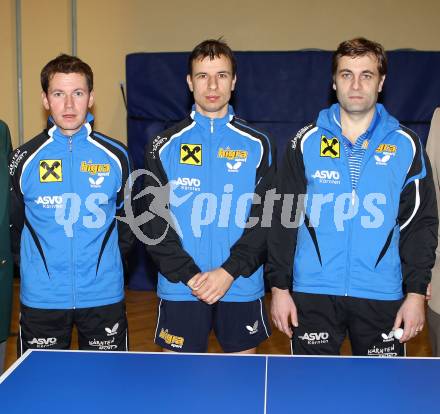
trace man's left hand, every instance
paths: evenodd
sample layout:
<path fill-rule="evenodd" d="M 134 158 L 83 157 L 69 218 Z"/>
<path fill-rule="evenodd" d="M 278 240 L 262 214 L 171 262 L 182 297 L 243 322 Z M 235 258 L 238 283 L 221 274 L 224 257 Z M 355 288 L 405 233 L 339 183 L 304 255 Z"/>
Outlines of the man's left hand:
<path fill-rule="evenodd" d="M 225 270 L 222 268 L 218 268 L 211 271 L 202 273 L 200 280 L 201 285 L 197 290 L 193 290 L 192 293 L 194 295 L 199 299 L 210 305 L 216 302 L 222 298 L 228 290 L 235 279 Z"/>
<path fill-rule="evenodd" d="M 397 314 L 394 324 L 393 330 L 400 328 L 403 322 L 404 327 L 404 331 L 400 342 L 403 343 L 413 338 L 423 330 L 425 319 L 425 310 L 424 306 L 425 300 L 425 296 L 420 294 L 412 293 L 408 293 Z"/>

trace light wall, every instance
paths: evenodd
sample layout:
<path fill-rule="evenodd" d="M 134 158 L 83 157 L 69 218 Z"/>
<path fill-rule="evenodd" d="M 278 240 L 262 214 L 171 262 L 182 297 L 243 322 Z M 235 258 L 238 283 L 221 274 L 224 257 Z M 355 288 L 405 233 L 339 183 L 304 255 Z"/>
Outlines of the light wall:
<path fill-rule="evenodd" d="M 341 40 L 360 35 L 381 42 L 386 49 L 411 48 L 422 50 L 440 50 L 440 2 L 436 0 L 371 0 L 367 2 L 354 0 L 335 0 L 331 2 L 314 0 L 259 0 L 185 1 L 173 0 L 161 1 L 133 0 L 77 0 L 78 36 L 78 56 L 91 65 L 95 75 L 96 104 L 94 109 L 97 129 L 126 142 L 126 116 L 119 84 L 125 81 L 125 57 L 128 53 L 148 51 L 187 51 L 204 38 L 224 36 L 234 50 L 295 50 L 307 48 L 334 49 Z M 41 108 L 39 77 L 40 70 L 48 60 L 62 52 L 71 53 L 70 22 L 70 0 L 22 0 L 24 135 L 26 140 L 39 133 L 45 124 L 45 116 Z M 0 0 L 0 91 L 0 117 L 10 125 L 15 147 L 18 143 L 18 125 L 15 39 L 15 0 Z"/>

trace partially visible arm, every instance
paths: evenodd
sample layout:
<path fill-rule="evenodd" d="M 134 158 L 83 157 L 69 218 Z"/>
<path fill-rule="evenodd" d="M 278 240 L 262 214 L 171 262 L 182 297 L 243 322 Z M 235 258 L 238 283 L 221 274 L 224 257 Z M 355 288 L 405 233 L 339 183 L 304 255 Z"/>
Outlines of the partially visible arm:
<path fill-rule="evenodd" d="M 150 255 L 161 273 L 171 282 L 175 283 L 180 282 L 186 283 L 197 274 L 200 273 L 200 269 L 189 254 L 184 249 L 178 235 L 171 225 L 172 220 L 169 203 L 169 195 L 168 178 L 163 167 L 159 154 L 158 149 L 153 149 L 151 142 L 146 150 L 145 167 L 147 172 L 141 193 L 145 192 L 141 200 L 142 205 L 141 210 L 146 217 L 147 221 L 142 227 L 142 231 L 148 239 L 145 246 L 147 251 Z"/>
<path fill-rule="evenodd" d="M 425 319 L 424 302 L 426 291 L 431 278 L 431 270 L 435 261 L 435 251 L 437 246 L 438 228 L 438 215 L 434 184 L 429 160 L 419 140 L 415 139 L 416 152 L 405 183 L 400 199 L 398 222 L 400 226 L 400 255 L 402 266 L 403 287 L 406 294 L 405 300 L 397 314 L 394 328 L 398 328 L 403 322 L 404 326 L 404 333 L 400 341 L 405 343 L 423 329 Z"/>
<path fill-rule="evenodd" d="M 21 168 L 17 168 L 16 163 L 17 156 L 20 154 L 20 149 L 16 149 L 9 157 L 9 168 L 11 184 L 10 185 L 10 222 L 11 248 L 15 263 L 18 265 L 20 264 L 20 248 L 21 234 L 24 226 L 25 216 L 25 209 L 23 196 L 21 192 L 19 183 L 21 172 Z"/>
<path fill-rule="evenodd" d="M 276 186 L 277 192 L 282 195 L 282 201 L 276 203 L 268 239 L 268 252 L 267 279 L 272 291 L 271 314 L 275 326 L 289 337 L 293 334 L 292 327 L 298 327 L 297 309 L 290 294 L 292 283 L 293 261 L 296 248 L 297 234 L 297 225 L 287 227 L 287 221 L 292 221 L 297 222 L 295 215 L 302 210 L 299 204 L 302 200 L 298 197 L 306 193 L 306 184 L 305 171 L 301 146 L 302 135 L 293 140 L 289 142 L 283 162 L 277 174 Z M 283 211 L 282 206 L 286 201 L 287 195 L 293 196 L 292 211 L 287 212 Z"/>
<path fill-rule="evenodd" d="M 410 169 L 407 180 L 400 197 L 398 220 L 400 227 L 400 244 L 399 248 L 402 267 L 403 286 L 405 293 L 414 293 L 425 295 L 431 276 L 431 270 L 434 265 L 438 234 L 438 220 L 437 205 L 434 184 L 429 160 L 420 143 L 418 143 L 418 150 L 414 158 L 413 165 Z M 420 173 L 424 165 L 426 170 L 425 174 Z"/>
<path fill-rule="evenodd" d="M 123 159 L 122 178 L 121 188 L 117 195 L 117 202 L 116 217 L 125 217 L 125 209 L 124 207 L 126 203 L 130 203 L 135 213 L 133 198 L 133 184 L 130 175 L 132 171 L 133 162 L 130 156 L 128 159 Z M 128 254 L 133 246 L 135 239 L 134 235 L 130 227 L 129 223 L 123 220 L 117 220 L 118 236 L 118 241 L 120 250 L 123 257 L 126 258 Z"/>
<path fill-rule="evenodd" d="M 285 290 L 291 288 L 292 284 L 293 258 L 295 254 L 298 230 L 297 225 L 287 225 L 288 222 L 294 223 L 297 222 L 295 215 L 302 211 L 300 203 L 302 202 L 300 196 L 306 194 L 306 182 L 304 165 L 300 139 L 289 143 L 282 163 L 277 175 L 276 184 L 276 192 L 281 195 L 281 200 L 275 204 L 271 227 L 269 232 L 268 241 L 268 251 L 267 278 L 270 286 Z M 283 210 L 283 204 L 285 204 L 289 197 L 293 197 L 292 207 L 291 211 Z"/>
<path fill-rule="evenodd" d="M 440 170 L 440 108 L 437 108 L 434 112 L 430 127 L 426 148 L 427 154 L 430 160 L 434 185 L 437 199 L 437 210 L 440 217 L 440 182 L 439 178 Z M 432 289 L 430 283 L 427 290 L 426 297 L 427 300 L 431 300 Z M 440 292 L 440 280 L 432 280 L 436 288 L 436 292 Z M 439 256 L 437 253 L 436 262 L 436 266 L 438 266 L 439 260 Z M 440 303 L 440 296 L 437 294 L 438 298 L 433 298 Z M 438 276 L 438 274 L 433 274 L 433 278 Z"/>
<path fill-rule="evenodd" d="M 9 157 L 12 151 L 12 146 L 10 132 L 8 127 L 5 123 L 0 121 L 0 128 L 2 129 L 1 134 L 4 138 L 4 147 L 3 149 L 6 155 Z"/>
<path fill-rule="evenodd" d="M 0 189 L 2 199 L 0 202 L 0 221 L 2 225 L 6 225 L 6 221 L 9 223 L 10 200 L 8 196 L 10 189 L 10 180 L 8 160 L 12 151 L 10 133 L 6 124 L 0 120 L 0 159 L 1 163 L 0 168 L 0 182 L 2 186 Z M 6 230 L 3 226 L 1 231 L 5 233 L 2 237 L 2 242 L 9 244 L 9 225 Z M 9 246 L 3 246 L 4 248 L 0 250 L 9 252 L 10 250 Z"/>

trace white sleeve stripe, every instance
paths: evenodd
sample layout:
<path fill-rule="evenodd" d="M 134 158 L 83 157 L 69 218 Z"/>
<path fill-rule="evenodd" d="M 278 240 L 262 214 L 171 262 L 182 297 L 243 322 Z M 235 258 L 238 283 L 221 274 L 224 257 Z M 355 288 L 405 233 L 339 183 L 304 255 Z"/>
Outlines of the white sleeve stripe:
<path fill-rule="evenodd" d="M 411 144 L 413 152 L 412 160 L 408 168 L 407 173 L 407 175 L 410 169 L 416 153 L 416 147 L 414 141 L 409 134 L 402 130 L 397 130 L 398 134 L 399 133 L 409 140 Z"/>
<path fill-rule="evenodd" d="M 302 140 L 301 141 L 301 152 L 304 153 L 304 144 L 306 140 L 310 137 L 310 135 L 318 130 L 318 127 L 314 127 L 304 135 Z"/>
<path fill-rule="evenodd" d="M 419 185 L 419 179 L 417 179 L 413 182 L 415 183 L 416 191 L 415 202 L 414 209 L 411 215 L 407 221 L 400 227 L 400 231 L 401 231 L 407 226 L 408 226 L 416 214 L 420 206 L 420 202 Z"/>
<path fill-rule="evenodd" d="M 158 340 L 157 339 L 157 333 L 160 321 L 161 312 L 161 308 L 162 300 L 161 298 L 158 307 L 158 314 L 156 326 L 154 337 L 154 341 Z"/>
<path fill-rule="evenodd" d="M 227 125 L 229 128 L 243 136 L 244 136 L 256 142 L 260 145 L 260 157 L 256 167 L 256 169 L 258 169 L 261 163 L 264 151 L 263 146 L 263 145 L 260 139 L 254 137 L 248 133 L 245 132 L 233 126 L 232 124 L 228 123 L 227 124 Z"/>
<path fill-rule="evenodd" d="M 269 334 L 264 320 L 263 313 L 263 306 L 261 298 L 259 299 L 260 309 L 260 315 L 261 319 L 266 335 L 266 336 L 268 339 L 270 335 Z"/>
<path fill-rule="evenodd" d="M 175 134 L 171 136 L 165 144 L 160 148 L 159 153 L 159 157 L 164 149 L 170 144 L 172 140 L 180 136 L 187 131 L 193 128 L 196 124 L 196 123 L 194 120 L 192 123 Z"/>

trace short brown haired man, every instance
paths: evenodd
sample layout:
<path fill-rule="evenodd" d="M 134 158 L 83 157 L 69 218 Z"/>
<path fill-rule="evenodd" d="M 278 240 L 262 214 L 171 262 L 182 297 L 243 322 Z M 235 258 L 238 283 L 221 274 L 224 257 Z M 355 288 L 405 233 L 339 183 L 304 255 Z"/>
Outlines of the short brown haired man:
<path fill-rule="evenodd" d="M 405 355 L 404 343 L 421 331 L 424 324 L 424 298 L 434 262 L 438 221 L 431 170 L 424 149 L 415 133 L 399 124 L 377 101 L 385 79 L 387 67 L 385 52 L 381 45 L 363 38 L 356 38 L 340 44 L 333 57 L 333 86 L 339 102 L 320 113 L 316 122 L 300 130 L 288 147 L 283 165 L 279 172 L 277 191 L 283 194 L 294 194 L 304 215 L 304 220 L 292 228 L 281 207 L 277 207 L 269 237 L 268 278 L 272 287 L 272 318 L 278 328 L 292 338 L 293 354 L 337 354 L 348 331 L 354 355 L 389 356 Z"/>
<path fill-rule="evenodd" d="M 12 239 L 15 255 L 19 260 L 21 276 L 21 299 L 20 332 L 18 339 L 18 355 L 30 348 L 51 349 L 66 349 L 70 347 L 73 324 L 78 328 L 79 349 L 128 351 L 128 335 L 125 311 L 123 270 L 121 254 L 128 252 L 133 237 L 128 225 L 116 220 L 116 216 L 124 216 L 124 203 L 131 201 L 124 198 L 124 187 L 131 170 L 127 149 L 119 142 L 93 130 L 93 117 L 88 111 L 94 103 L 93 74 L 89 65 L 75 56 L 61 55 L 47 63 L 41 73 L 42 99 L 43 106 L 50 113 L 47 129 L 15 150 L 10 157 Z"/>
<path fill-rule="evenodd" d="M 206 40 L 195 47 L 189 58 L 187 82 L 196 102 L 191 113 L 186 119 L 152 139 L 146 151 L 146 168 L 156 176 L 158 182 L 150 181 L 147 185 L 170 185 L 174 197 L 179 203 L 173 202 L 170 195 L 169 210 L 173 215 L 180 231 L 169 228 L 159 215 L 148 222 L 145 229 L 150 238 L 157 240 L 163 236 L 159 243 L 147 245 L 147 250 L 159 268 L 158 294 L 161 298 L 155 342 L 168 351 L 206 352 L 209 334 L 213 328 L 224 351 L 254 353 L 257 345 L 269 336 L 270 332 L 264 307 L 263 263 L 266 255 L 266 230 L 257 225 L 252 228 L 245 228 L 248 217 L 259 218 L 262 213 L 262 203 L 251 206 L 253 193 L 261 199 L 272 183 L 275 166 L 274 146 L 267 136 L 235 116 L 229 102 L 236 83 L 236 64 L 232 51 L 224 42 L 217 40 Z M 250 193 L 251 199 L 246 208 L 239 211 L 238 205 Z"/>

